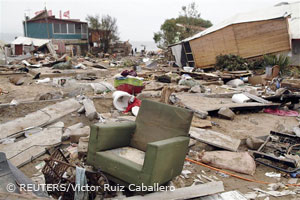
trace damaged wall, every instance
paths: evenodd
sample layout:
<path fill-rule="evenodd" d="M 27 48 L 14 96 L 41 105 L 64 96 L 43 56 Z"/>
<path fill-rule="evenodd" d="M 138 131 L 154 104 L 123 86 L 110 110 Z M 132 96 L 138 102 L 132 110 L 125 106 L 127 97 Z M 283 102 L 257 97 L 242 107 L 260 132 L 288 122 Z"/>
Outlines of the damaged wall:
<path fill-rule="evenodd" d="M 279 19 L 268 20 L 235 24 L 231 25 L 193 40 L 190 41 L 196 67 L 204 68 L 211 65 L 215 64 L 217 56 L 221 54 L 236 54 L 241 56 L 247 58 L 263 55 L 268 53 L 272 53 L 291 50 L 288 28 L 287 18 L 281 18 Z"/>

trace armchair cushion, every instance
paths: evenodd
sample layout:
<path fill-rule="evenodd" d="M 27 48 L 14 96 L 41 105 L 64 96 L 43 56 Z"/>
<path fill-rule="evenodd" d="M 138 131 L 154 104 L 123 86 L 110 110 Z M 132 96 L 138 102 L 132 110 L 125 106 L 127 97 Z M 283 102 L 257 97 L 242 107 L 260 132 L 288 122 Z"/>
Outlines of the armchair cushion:
<path fill-rule="evenodd" d="M 147 100 L 143 100 L 136 120 L 136 128 L 135 132 L 131 141 L 131 146 L 143 151 L 146 151 L 148 142 L 149 143 L 178 136 L 187 136 L 189 132 L 191 122 L 193 116 L 193 112 L 189 110 L 169 105 Z"/>
<path fill-rule="evenodd" d="M 110 152 L 123 158 L 127 159 L 136 163 L 140 165 L 142 165 L 144 164 L 145 152 L 139 150 L 131 147 L 123 147 L 115 149 L 114 149 L 103 151 L 106 152 Z"/>
<path fill-rule="evenodd" d="M 143 166 L 136 163 L 125 158 L 123 158 L 119 156 L 114 153 L 105 151 L 101 151 L 103 152 L 97 152 L 96 155 L 96 161 L 94 167 L 99 168 L 104 172 L 116 178 L 128 183 L 137 184 L 137 185 L 148 180 L 143 177 L 142 170 Z"/>

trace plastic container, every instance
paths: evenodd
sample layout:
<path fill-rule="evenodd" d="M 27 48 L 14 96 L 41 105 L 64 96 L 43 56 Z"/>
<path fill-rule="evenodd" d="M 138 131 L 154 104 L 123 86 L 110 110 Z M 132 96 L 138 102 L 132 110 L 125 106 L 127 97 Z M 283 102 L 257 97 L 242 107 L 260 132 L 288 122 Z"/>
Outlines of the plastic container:
<path fill-rule="evenodd" d="M 113 96 L 113 104 L 116 109 L 120 111 L 125 111 L 128 106 L 128 103 L 133 96 L 127 93 L 128 92 L 120 91 L 115 91 L 112 96 Z"/>
<path fill-rule="evenodd" d="M 242 94 L 234 94 L 232 97 L 232 101 L 236 103 L 245 103 L 245 102 L 250 100 L 246 95 Z"/>

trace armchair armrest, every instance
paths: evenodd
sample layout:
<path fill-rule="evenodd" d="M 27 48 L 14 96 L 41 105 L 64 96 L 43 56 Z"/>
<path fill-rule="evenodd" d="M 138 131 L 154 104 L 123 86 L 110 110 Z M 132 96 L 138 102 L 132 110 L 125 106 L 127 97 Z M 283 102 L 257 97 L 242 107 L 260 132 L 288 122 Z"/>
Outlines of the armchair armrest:
<path fill-rule="evenodd" d="M 88 147 L 88 152 L 87 159 L 88 163 L 92 163 L 92 161 L 96 155 L 96 152 L 127 146 L 129 145 L 131 137 L 134 132 L 136 127 L 136 123 L 134 122 L 114 122 L 112 123 L 100 124 L 100 123 L 93 125 L 91 125 L 90 137 Z"/>
<path fill-rule="evenodd" d="M 148 143 L 143 167 L 143 173 L 150 175 L 152 177 L 149 184 L 159 183 L 161 184 L 166 182 L 170 180 L 174 177 L 181 174 L 182 168 L 183 168 L 184 160 L 188 150 L 189 137 L 184 136 L 181 136 L 150 143 Z"/>

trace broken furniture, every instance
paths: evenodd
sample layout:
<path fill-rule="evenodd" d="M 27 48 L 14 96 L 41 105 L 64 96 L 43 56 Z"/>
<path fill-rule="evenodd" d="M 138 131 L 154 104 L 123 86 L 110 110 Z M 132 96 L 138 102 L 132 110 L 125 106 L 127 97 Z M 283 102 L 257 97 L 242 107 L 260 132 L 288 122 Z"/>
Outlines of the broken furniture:
<path fill-rule="evenodd" d="M 112 181 L 127 186 L 130 184 L 152 186 L 156 183 L 160 185 L 166 183 L 176 176 L 180 175 L 183 167 L 185 157 L 188 150 L 189 139 L 188 134 L 193 116 L 193 112 L 185 109 L 147 100 L 143 100 L 138 115 L 135 122 L 120 122 L 101 124 L 99 123 L 91 126 L 91 130 L 89 144 L 88 148 L 87 163 L 104 171 Z"/>
<path fill-rule="evenodd" d="M 271 131 L 265 142 L 261 146 L 257 151 L 252 151 L 256 161 L 262 164 L 279 170 L 288 173 L 292 173 L 298 171 L 300 168 L 300 141 L 300 137 L 293 135 L 287 134 Z"/>
<path fill-rule="evenodd" d="M 75 170 L 76 166 L 70 164 L 60 149 L 56 149 L 51 155 L 50 157 L 44 159 L 45 165 L 42 170 L 42 172 L 44 175 L 46 184 L 55 184 L 59 185 L 59 188 L 70 188 L 64 192 L 58 191 L 59 190 L 48 191 L 49 194 L 58 198 L 62 195 L 64 200 L 74 199 L 75 190 L 76 186 L 75 180 L 76 176 L 69 176 L 65 174 L 72 174 Z M 93 171 L 85 170 L 85 174 L 87 178 L 87 185 L 92 186 L 98 187 L 96 191 L 88 191 L 90 199 L 94 199 L 97 194 L 102 195 L 103 199 L 106 195 L 106 191 L 104 189 L 104 184 L 108 184 L 108 181 L 106 177 L 103 173 L 99 171 L 95 172 Z"/>

